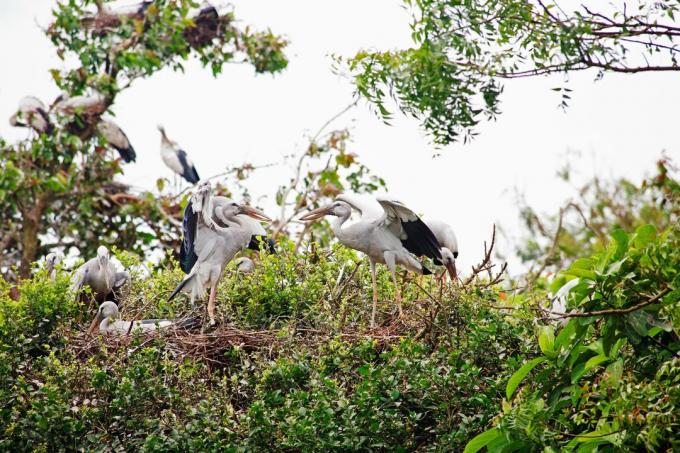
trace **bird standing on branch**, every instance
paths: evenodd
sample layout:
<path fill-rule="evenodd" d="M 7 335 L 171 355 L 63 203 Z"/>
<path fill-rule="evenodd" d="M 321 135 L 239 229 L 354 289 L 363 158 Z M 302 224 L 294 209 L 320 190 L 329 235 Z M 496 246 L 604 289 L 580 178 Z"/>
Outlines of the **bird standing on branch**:
<path fill-rule="evenodd" d="M 369 258 L 371 270 L 373 297 L 371 320 L 371 327 L 375 327 L 375 317 L 377 302 L 376 263 L 386 263 L 396 289 L 396 297 L 400 313 L 402 315 L 401 294 L 396 277 L 396 268 L 398 264 L 413 272 L 425 275 L 432 273 L 413 256 L 425 256 L 435 259 L 441 259 L 440 246 L 434 234 L 420 218 L 410 209 L 398 201 L 382 197 L 376 198 L 383 210 L 382 214 L 376 218 L 370 214 L 373 208 L 352 195 L 345 194 L 337 197 L 332 204 L 316 209 L 301 217 L 303 221 L 317 220 L 327 215 L 336 216 L 331 222 L 331 229 L 341 243 L 355 250 L 365 253 Z M 351 215 L 353 208 L 363 217 L 357 222 L 345 227 L 343 225 Z"/>

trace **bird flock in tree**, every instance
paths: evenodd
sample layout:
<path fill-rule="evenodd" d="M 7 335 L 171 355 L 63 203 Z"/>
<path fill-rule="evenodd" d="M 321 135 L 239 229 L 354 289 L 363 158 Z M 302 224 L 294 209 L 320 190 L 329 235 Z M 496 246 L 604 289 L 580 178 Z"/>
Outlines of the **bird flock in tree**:
<path fill-rule="evenodd" d="M 237 269 L 244 273 L 252 272 L 256 264 L 249 258 L 236 256 L 248 248 L 262 253 L 276 253 L 275 244 L 261 223 L 272 221 L 265 213 L 246 204 L 213 194 L 209 180 L 201 180 L 194 164 L 186 151 L 169 138 L 163 126 L 158 125 L 161 136 L 160 153 L 162 161 L 175 174 L 175 190 L 179 188 L 177 178 L 181 178 L 195 187 L 184 212 L 181 247 L 179 251 L 180 267 L 186 275 L 169 296 L 170 301 L 181 293 L 188 295 L 191 305 L 208 295 L 207 310 L 210 325 L 214 325 L 218 285 L 228 263 L 236 259 Z M 402 314 L 401 293 L 397 284 L 397 266 L 402 266 L 413 273 L 427 275 L 432 273 L 418 258 L 425 257 L 446 268 L 441 277 L 448 273 L 453 281 L 457 278 L 455 260 L 458 255 L 458 244 L 451 226 L 441 221 L 421 219 L 412 209 L 389 197 L 380 197 L 368 201 L 353 194 L 346 193 L 337 196 L 334 202 L 305 214 L 298 220 L 312 222 L 328 216 L 334 217 L 330 222 L 332 231 L 341 244 L 365 254 L 369 258 L 372 281 L 372 310 L 370 324 L 374 328 L 378 297 L 376 279 L 376 263 L 387 265 L 396 289 L 396 302 Z M 108 101 L 102 93 L 93 91 L 89 94 L 74 96 L 63 93 L 48 106 L 32 95 L 21 98 L 16 113 L 9 118 L 12 126 L 29 128 L 39 134 L 60 134 L 54 125 L 66 118 L 65 131 L 79 135 L 86 127 L 97 135 L 127 163 L 136 162 L 136 152 L 125 132 L 107 115 Z M 109 250 L 103 245 L 97 249 L 97 256 L 85 262 L 72 274 L 72 290 L 80 297 L 86 297 L 83 289 L 89 288 L 88 294 L 100 305 L 89 332 L 99 331 L 105 333 L 128 334 L 132 331 L 151 331 L 172 326 L 186 326 L 195 322 L 161 319 L 134 321 L 121 321 L 118 306 L 122 288 L 132 279 L 128 270 L 119 270 L 111 260 Z M 83 25 L 103 33 L 123 18 L 142 14 L 151 2 L 143 2 L 132 9 L 115 11 L 103 7 Z M 214 7 L 206 6 L 199 10 L 194 20 L 197 24 L 186 38 L 191 41 L 210 39 L 218 16 Z M 45 267 L 51 279 L 64 258 L 58 251 L 45 256 Z M 347 223 L 355 210 L 359 216 L 358 220 Z"/>

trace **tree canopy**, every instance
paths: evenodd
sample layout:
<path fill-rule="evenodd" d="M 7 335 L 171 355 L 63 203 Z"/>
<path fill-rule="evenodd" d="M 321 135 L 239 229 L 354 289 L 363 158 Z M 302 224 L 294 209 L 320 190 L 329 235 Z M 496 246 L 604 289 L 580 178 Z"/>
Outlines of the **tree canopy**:
<path fill-rule="evenodd" d="M 558 1 L 526 0 L 403 0 L 412 13 L 411 32 L 414 47 L 393 51 L 361 51 L 344 61 L 354 81 L 358 94 L 375 107 L 379 116 L 388 121 L 392 115 L 391 100 L 403 112 L 419 119 L 436 144 L 444 145 L 457 141 L 467 141 L 476 135 L 475 128 L 481 120 L 494 118 L 499 114 L 504 80 L 593 70 L 595 79 L 607 73 L 636 73 L 680 70 L 677 60 L 680 30 L 674 20 L 680 6 L 676 0 L 607 4 L 592 2 L 572 7 Z M 569 87 L 556 87 L 565 106 L 570 98 Z"/>

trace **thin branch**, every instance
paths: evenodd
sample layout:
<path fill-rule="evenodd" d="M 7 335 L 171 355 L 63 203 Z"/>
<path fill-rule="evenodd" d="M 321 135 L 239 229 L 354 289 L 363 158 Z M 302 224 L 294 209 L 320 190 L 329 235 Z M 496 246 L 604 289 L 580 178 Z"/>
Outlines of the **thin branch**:
<path fill-rule="evenodd" d="M 555 318 L 568 318 L 600 316 L 625 314 L 633 312 L 659 301 L 664 296 L 672 291 L 671 287 L 666 287 L 654 296 L 642 302 L 626 308 L 616 309 L 607 309 L 588 312 L 578 312 L 566 313 L 556 312 L 544 309 L 542 311 L 549 315 L 551 315 Z"/>

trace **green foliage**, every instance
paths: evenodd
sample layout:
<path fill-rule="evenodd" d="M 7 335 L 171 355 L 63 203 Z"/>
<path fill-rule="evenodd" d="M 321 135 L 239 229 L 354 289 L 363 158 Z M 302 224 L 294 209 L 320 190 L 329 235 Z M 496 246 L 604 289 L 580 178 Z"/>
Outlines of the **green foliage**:
<path fill-rule="evenodd" d="M 1 337 L 0 450 L 46 449 L 224 450 L 233 451 L 301 450 L 330 451 L 394 449 L 440 451 L 461 450 L 466 441 L 488 425 L 503 395 L 504 381 L 515 371 L 527 349 L 528 324 L 507 319 L 476 304 L 478 291 L 445 292 L 437 305 L 417 300 L 415 292 L 405 291 L 408 317 L 392 328 L 394 304 L 388 300 L 379 305 L 385 333 L 367 331 L 370 308 L 370 276 L 367 263 L 350 250 L 339 246 L 322 253 L 294 254 L 294 243 L 282 242 L 279 255 L 262 254 L 253 274 L 243 275 L 230 266 L 218 291 L 218 309 L 224 325 L 235 325 L 249 332 L 270 335 L 266 343 L 253 346 L 235 341 L 211 356 L 182 352 L 172 333 L 155 337 L 133 337 L 121 340 L 85 338 L 83 331 L 94 311 L 69 301 L 68 280 L 62 270 L 54 283 L 41 274 L 21 284 L 22 300 L 13 302 L 5 289 L 0 305 L 3 321 Z M 134 270 L 140 261 L 133 255 L 120 252 L 120 259 L 133 268 L 133 282 L 120 303 L 125 319 L 186 315 L 188 302 L 180 296 L 170 304 L 162 302 L 182 275 L 177 269 L 158 271 L 146 278 Z M 16 347 L 20 331 L 26 337 L 39 333 L 42 339 L 37 350 Z M 380 294 L 388 296 L 394 292 L 389 274 L 382 268 L 379 276 Z M 436 309 L 434 325 L 423 323 L 417 315 Z M 438 289 L 436 280 L 421 283 L 430 293 Z M 36 320 L 41 318 L 56 319 L 51 330 Z"/>
<path fill-rule="evenodd" d="M 388 122 L 392 115 L 388 104 L 391 98 L 403 113 L 418 118 L 437 144 L 444 145 L 462 139 L 466 141 L 475 136 L 475 127 L 481 119 L 494 118 L 499 112 L 500 99 L 503 89 L 500 80 L 583 70 L 591 68 L 604 72 L 636 73 L 645 71 L 680 70 L 677 61 L 677 28 L 672 23 L 680 5 L 673 0 L 655 2 L 641 1 L 637 9 L 615 6 L 607 8 L 597 2 L 576 8 L 563 9 L 556 1 L 504 0 L 403 0 L 404 5 L 412 11 L 411 34 L 413 48 L 391 51 L 360 51 L 353 57 L 342 61 L 353 76 L 357 92 L 375 107 L 379 116 Z M 569 102 L 571 89 L 557 86 L 563 108 Z"/>
<path fill-rule="evenodd" d="M 538 327 L 538 344 L 543 355 L 528 362 L 509 379 L 502 415 L 496 427 L 489 431 L 498 435 L 488 447 L 491 452 L 512 446 L 526 450 L 537 450 L 546 446 L 559 450 L 584 450 L 609 446 L 617 449 L 662 451 L 677 448 L 680 442 L 675 435 L 680 427 L 677 404 L 680 393 L 678 360 L 680 348 L 677 332 L 680 295 L 680 229 L 676 224 L 659 233 L 653 225 L 641 225 L 632 236 L 616 229 L 606 249 L 589 257 L 577 260 L 554 280 L 551 290 L 556 291 L 570 279 L 579 278 L 578 282 L 567 294 L 567 309 L 580 316 L 570 318 L 556 333 L 552 325 Z M 540 363 L 542 368 L 530 382 L 524 378 Z M 513 400 L 513 394 L 522 380 L 526 384 Z"/>

